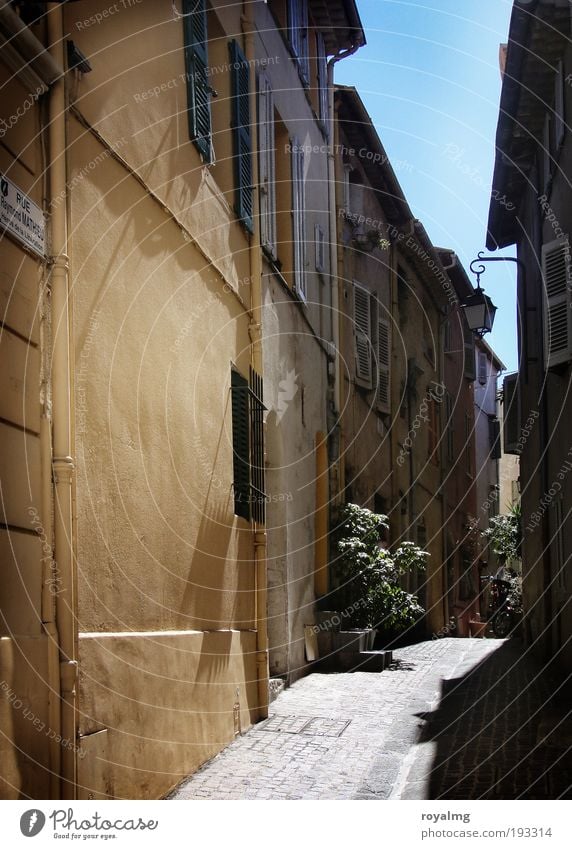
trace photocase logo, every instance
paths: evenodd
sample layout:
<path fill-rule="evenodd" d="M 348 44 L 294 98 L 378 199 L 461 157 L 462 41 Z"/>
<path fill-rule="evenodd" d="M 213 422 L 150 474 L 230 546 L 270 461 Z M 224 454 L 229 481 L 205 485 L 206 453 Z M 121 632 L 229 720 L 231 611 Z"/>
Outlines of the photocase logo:
<path fill-rule="evenodd" d="M 33 837 L 39 834 L 44 827 L 46 819 L 44 813 L 38 809 L 32 809 L 25 812 L 20 819 L 20 828 L 23 835 L 29 837 Z"/>

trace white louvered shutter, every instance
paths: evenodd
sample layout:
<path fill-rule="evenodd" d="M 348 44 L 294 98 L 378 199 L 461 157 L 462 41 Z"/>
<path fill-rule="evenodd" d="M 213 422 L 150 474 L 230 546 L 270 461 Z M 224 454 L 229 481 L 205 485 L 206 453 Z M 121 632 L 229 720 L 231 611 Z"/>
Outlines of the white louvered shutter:
<path fill-rule="evenodd" d="M 542 246 L 542 270 L 544 290 L 544 325 L 545 363 L 547 368 L 569 361 L 571 357 L 572 339 L 572 327 L 570 301 L 571 278 L 570 273 L 570 248 L 567 238 L 553 241 Z"/>
<path fill-rule="evenodd" d="M 354 283 L 354 327 L 356 363 L 356 378 L 371 387 L 372 382 L 372 366 L 371 325 L 371 297 L 369 292 L 357 283 Z"/>
<path fill-rule="evenodd" d="M 276 200 L 274 102 L 273 94 L 268 77 L 262 73 L 259 78 L 259 163 L 260 173 L 259 177 L 260 187 L 260 219 L 261 241 L 262 245 L 274 260 L 276 257 Z"/>
<path fill-rule="evenodd" d="M 292 178 L 293 200 L 293 230 L 294 272 L 294 283 L 297 294 L 305 300 L 307 296 L 306 287 L 306 225 L 305 202 L 305 162 L 304 151 L 295 137 L 292 141 Z"/>
<path fill-rule="evenodd" d="M 377 368 L 378 374 L 377 397 L 377 403 L 380 410 L 387 413 L 390 413 L 390 380 L 391 358 L 391 339 L 390 326 L 388 321 L 384 319 L 378 319 L 377 326 Z"/>

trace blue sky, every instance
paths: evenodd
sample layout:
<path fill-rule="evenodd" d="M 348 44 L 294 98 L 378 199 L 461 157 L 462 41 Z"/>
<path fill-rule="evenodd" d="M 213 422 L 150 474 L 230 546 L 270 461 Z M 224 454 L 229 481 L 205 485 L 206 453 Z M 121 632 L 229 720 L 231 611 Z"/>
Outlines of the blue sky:
<path fill-rule="evenodd" d="M 500 95 L 499 44 L 506 42 L 513 0 L 357 0 L 368 43 L 356 55 L 336 65 L 336 82 L 357 87 L 391 160 L 413 212 L 423 222 L 435 245 L 455 249 L 468 272 L 469 263 L 484 248 L 494 156 L 494 144 Z M 499 308 L 493 333 L 486 338 L 510 371 L 517 369 L 516 332 L 516 291 L 514 263 L 490 263 L 480 282 Z"/>

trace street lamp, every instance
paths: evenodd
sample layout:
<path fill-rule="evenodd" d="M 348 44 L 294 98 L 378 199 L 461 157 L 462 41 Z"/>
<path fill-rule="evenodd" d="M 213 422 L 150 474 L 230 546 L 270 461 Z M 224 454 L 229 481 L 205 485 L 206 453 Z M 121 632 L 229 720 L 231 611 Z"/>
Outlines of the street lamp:
<path fill-rule="evenodd" d="M 491 332 L 493 325 L 497 308 L 493 303 L 491 299 L 480 286 L 480 276 L 484 272 L 485 268 L 482 263 L 487 261 L 480 252 L 477 258 L 471 263 L 470 268 L 471 272 L 477 276 L 477 287 L 473 294 L 466 298 L 461 306 L 464 311 L 468 326 L 475 334 L 482 338 L 487 333 Z M 475 263 L 481 263 L 477 269 L 472 268 Z"/>

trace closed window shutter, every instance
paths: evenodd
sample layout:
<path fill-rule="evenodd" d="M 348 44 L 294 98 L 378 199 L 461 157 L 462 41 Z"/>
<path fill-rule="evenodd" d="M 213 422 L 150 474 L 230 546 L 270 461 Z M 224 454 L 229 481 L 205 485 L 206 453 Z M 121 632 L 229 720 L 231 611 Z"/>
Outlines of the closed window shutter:
<path fill-rule="evenodd" d="M 308 5 L 307 0 L 289 0 L 288 6 L 289 38 L 293 53 L 297 61 L 303 81 L 307 86 L 309 82 L 308 32 Z"/>
<path fill-rule="evenodd" d="M 185 60 L 187 88 L 189 135 L 206 161 L 212 162 L 212 139 L 210 101 L 210 88 L 208 80 L 208 57 L 207 48 L 208 38 L 207 27 L 206 0 L 184 0 L 183 5 L 184 18 L 183 23 Z"/>
<path fill-rule="evenodd" d="M 544 289 L 545 307 L 544 316 L 545 362 L 547 368 L 569 361 L 571 357 L 572 334 L 570 300 L 571 279 L 570 274 L 570 250 L 567 238 L 554 241 L 542 246 L 542 270 Z"/>
<path fill-rule="evenodd" d="M 519 387 L 518 383 L 519 375 L 515 373 L 504 378 L 503 385 L 503 448 L 505 454 L 521 454 L 521 449 L 519 444 L 520 430 L 520 408 Z"/>
<path fill-rule="evenodd" d="M 274 107 L 273 93 L 268 79 L 264 73 L 259 76 L 259 114 L 260 208 L 261 243 L 272 258 L 276 260 L 276 212 L 275 150 Z"/>
<path fill-rule="evenodd" d="M 324 38 L 322 33 L 317 33 L 316 37 L 317 53 L 317 76 L 319 99 L 319 117 L 324 130 L 328 135 L 329 127 L 329 109 L 328 86 L 327 59 L 325 43 Z"/>
<path fill-rule="evenodd" d="M 250 502 L 250 434 L 249 423 L 250 419 L 249 404 L 249 383 L 241 374 L 233 369 L 231 373 L 232 419 L 233 455 L 234 513 L 249 521 L 251 515 Z"/>
<path fill-rule="evenodd" d="M 294 278 L 295 291 L 305 300 L 307 295 L 306 288 L 306 229 L 305 198 L 305 162 L 304 151 L 295 137 L 292 141 L 292 171 L 293 193 L 293 224 Z"/>
<path fill-rule="evenodd" d="M 478 377 L 480 385 L 485 385 L 487 382 L 487 356 L 485 353 L 479 352 L 478 358 L 479 368 L 479 372 Z"/>
<path fill-rule="evenodd" d="M 378 374 L 377 401 L 379 409 L 384 412 L 390 413 L 390 380 L 391 358 L 391 341 L 390 326 L 388 321 L 384 319 L 378 319 L 377 328 L 377 366 Z"/>
<path fill-rule="evenodd" d="M 354 321 L 356 360 L 356 377 L 370 387 L 372 382 L 371 331 L 371 300 L 370 293 L 358 284 L 354 282 Z"/>
<path fill-rule="evenodd" d="M 470 381 L 474 381 L 476 378 L 475 353 L 475 345 L 473 333 L 467 325 L 464 325 L 463 331 L 464 333 L 464 377 Z"/>
<path fill-rule="evenodd" d="M 230 54 L 232 74 L 232 126 L 234 137 L 234 149 L 236 200 L 236 213 L 248 231 L 253 233 L 253 201 L 250 106 L 250 69 L 247 61 L 237 42 L 233 40 L 230 44 Z"/>

